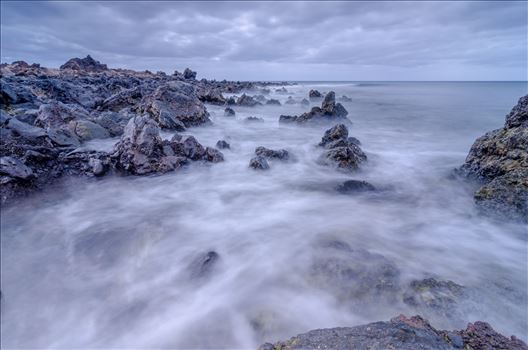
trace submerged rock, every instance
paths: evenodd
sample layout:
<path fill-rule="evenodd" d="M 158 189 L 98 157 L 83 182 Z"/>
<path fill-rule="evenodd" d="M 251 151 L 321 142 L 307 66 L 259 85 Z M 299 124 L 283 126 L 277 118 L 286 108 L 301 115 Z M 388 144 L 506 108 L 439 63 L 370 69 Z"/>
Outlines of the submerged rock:
<path fill-rule="evenodd" d="M 273 99 L 271 99 L 265 102 L 266 105 L 274 105 L 281 106 L 281 104 L 279 100 Z"/>
<path fill-rule="evenodd" d="M 375 191 L 376 189 L 373 185 L 365 181 L 357 180 L 347 180 L 342 184 L 337 187 L 337 191 L 343 194 L 348 194 L 368 192 Z"/>
<path fill-rule="evenodd" d="M 464 287 L 451 281 L 442 281 L 431 278 L 420 280 L 415 280 L 410 283 L 408 288 L 403 295 L 403 300 L 406 304 L 423 311 L 429 309 L 436 312 L 451 314 L 456 313 L 456 307 L 460 300 L 464 297 L 465 291 Z"/>
<path fill-rule="evenodd" d="M 257 156 L 261 156 L 270 159 L 288 160 L 289 158 L 289 154 L 287 150 L 282 149 L 278 150 L 273 150 L 260 146 L 255 149 L 255 153 Z"/>
<path fill-rule="evenodd" d="M 265 157 L 261 156 L 257 156 L 253 158 L 252 158 L 249 163 L 249 167 L 254 169 L 257 170 L 266 170 L 270 168 L 270 167 Z"/>
<path fill-rule="evenodd" d="M 189 269 L 191 278 L 196 279 L 208 277 L 212 272 L 214 268 L 219 262 L 220 256 L 216 251 L 210 251 L 198 257 L 190 264 Z"/>
<path fill-rule="evenodd" d="M 464 164 L 457 172 L 479 182 L 483 185 L 475 193 L 475 203 L 482 212 L 487 215 L 525 222 L 528 222 L 528 95 L 521 98 L 518 103 L 507 116 L 504 128 L 490 132 L 477 139 L 471 148 Z"/>
<path fill-rule="evenodd" d="M 250 116 L 250 117 L 245 118 L 244 121 L 245 122 L 249 123 L 260 122 L 264 122 L 264 119 L 259 117 Z"/>
<path fill-rule="evenodd" d="M 216 146 L 217 148 L 222 149 L 230 149 L 230 144 L 228 143 L 224 140 L 219 140 L 218 142 L 217 140 Z"/>
<path fill-rule="evenodd" d="M 226 107 L 224 111 L 224 116 L 229 117 L 233 117 L 237 114 L 236 113 L 232 108 L 228 107 Z"/>
<path fill-rule="evenodd" d="M 267 343 L 260 346 L 259 350 L 329 349 L 338 350 L 385 350 L 389 349 L 406 350 L 453 350 L 457 349 L 490 350 L 524 350 L 528 349 L 527 345 L 514 337 L 507 338 L 497 332 L 487 323 L 478 321 L 473 324 L 469 323 L 465 330 L 457 331 L 447 331 L 434 329 L 428 321 L 419 316 L 407 317 L 401 315 L 386 322 L 376 322 L 353 327 L 344 327 L 313 330 L 296 336 L 286 341 L 280 341 L 274 344 Z"/>

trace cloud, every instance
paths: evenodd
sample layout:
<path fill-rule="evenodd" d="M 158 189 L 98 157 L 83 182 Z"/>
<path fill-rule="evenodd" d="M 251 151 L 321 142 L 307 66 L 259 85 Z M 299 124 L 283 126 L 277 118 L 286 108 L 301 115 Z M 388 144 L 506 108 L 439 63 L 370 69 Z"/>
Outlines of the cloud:
<path fill-rule="evenodd" d="M 423 79 L 431 76 L 436 79 L 469 79 L 478 76 L 482 79 L 526 79 L 528 8 L 527 2 L 504 1 L 430 2 L 405 1 L 397 2 L 303 2 L 299 1 L 269 2 L 111 2 L 21 2 L 1 1 L 2 62 L 21 59 L 56 67 L 72 56 L 84 56 L 88 53 L 111 66 L 170 71 L 190 66 L 218 78 L 247 79 L 283 79 L 310 80 L 321 75 L 320 69 L 325 69 L 328 79 L 380 79 L 380 74 L 388 74 L 381 79 Z M 441 72 L 452 72 L 452 77 Z"/>

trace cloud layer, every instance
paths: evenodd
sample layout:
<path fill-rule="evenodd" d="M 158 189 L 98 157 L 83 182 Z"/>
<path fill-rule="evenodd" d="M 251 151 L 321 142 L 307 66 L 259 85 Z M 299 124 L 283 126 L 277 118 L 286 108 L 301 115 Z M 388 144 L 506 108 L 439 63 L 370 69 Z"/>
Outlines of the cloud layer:
<path fill-rule="evenodd" d="M 138 2 L 134 1 L 96 2 L 19 2 L 1 1 L 1 43 L 2 63 L 20 59 L 57 67 L 70 57 L 90 55 L 114 67 L 171 71 L 189 66 L 199 71 L 199 76 L 234 79 L 297 80 L 527 80 L 527 51 L 528 5 L 525 1 L 511 2 L 502 1 L 432 2 L 405 1 L 397 2 L 329 2 L 238 2 Z"/>

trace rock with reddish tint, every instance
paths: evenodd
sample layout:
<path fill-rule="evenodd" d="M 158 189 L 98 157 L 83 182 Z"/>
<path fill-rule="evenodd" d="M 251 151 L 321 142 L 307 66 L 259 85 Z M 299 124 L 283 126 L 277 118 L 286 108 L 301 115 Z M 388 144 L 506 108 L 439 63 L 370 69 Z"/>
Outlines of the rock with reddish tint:
<path fill-rule="evenodd" d="M 468 325 L 467 329 L 462 331 L 450 331 L 438 330 L 431 326 L 428 321 L 419 316 L 407 317 L 401 315 L 386 322 L 376 322 L 353 327 L 344 327 L 313 330 L 296 336 L 288 340 L 274 343 L 266 343 L 260 346 L 258 350 L 289 350 L 300 349 L 309 350 L 322 349 L 345 350 L 385 350 L 389 349 L 400 350 L 454 350 L 458 349 L 471 350 L 524 350 L 528 349 L 525 343 L 513 337 L 507 338 L 496 332 L 487 324 L 483 322 L 476 322 Z"/>

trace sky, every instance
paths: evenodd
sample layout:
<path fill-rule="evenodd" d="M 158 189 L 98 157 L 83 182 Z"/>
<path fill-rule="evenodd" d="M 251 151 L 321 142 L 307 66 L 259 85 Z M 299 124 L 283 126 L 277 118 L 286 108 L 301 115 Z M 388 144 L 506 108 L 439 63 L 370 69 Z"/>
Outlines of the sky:
<path fill-rule="evenodd" d="M 21 60 L 49 67 L 58 67 L 70 58 L 90 56 L 113 68 L 174 72 L 189 67 L 198 72 L 198 78 L 249 80 L 355 81 L 360 80 L 528 80 L 528 1 L 308 1 L 229 2 L 211 1 L 205 2 L 78 1 L 34 2 L 1 0 L 1 63 Z"/>

